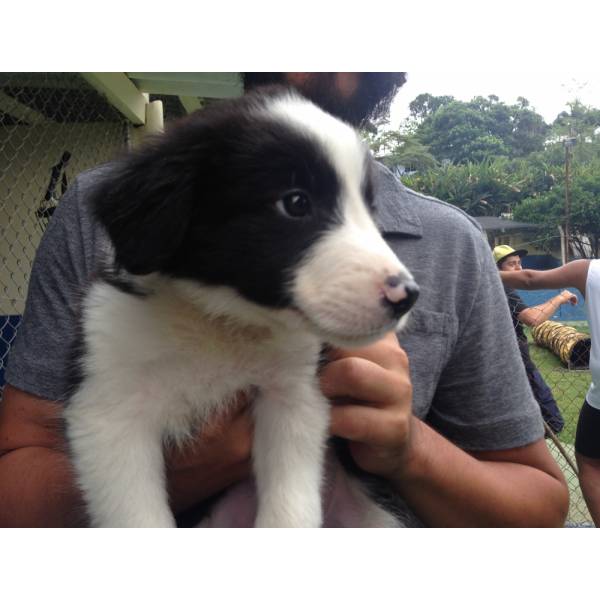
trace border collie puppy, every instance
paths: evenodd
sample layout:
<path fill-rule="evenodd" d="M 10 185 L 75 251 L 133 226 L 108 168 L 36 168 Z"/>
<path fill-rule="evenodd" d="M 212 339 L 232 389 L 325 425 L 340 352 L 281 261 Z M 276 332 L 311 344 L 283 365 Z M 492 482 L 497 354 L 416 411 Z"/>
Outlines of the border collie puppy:
<path fill-rule="evenodd" d="M 255 424 L 253 459 L 258 504 L 256 527 L 316 527 L 322 525 L 321 490 L 330 405 L 319 389 L 316 373 L 322 343 L 345 346 L 369 344 L 402 324 L 419 291 L 410 274 L 384 242 L 372 220 L 371 156 L 353 129 L 287 88 L 274 88 L 215 105 L 191 115 L 118 163 L 92 196 L 93 212 L 108 232 L 115 250 L 111 274 L 98 275 L 83 298 L 78 383 L 65 408 L 67 437 L 76 473 L 93 526 L 174 527 L 166 489 L 163 453 L 164 443 L 184 444 L 217 411 L 225 409 L 240 390 L 252 393 Z"/>

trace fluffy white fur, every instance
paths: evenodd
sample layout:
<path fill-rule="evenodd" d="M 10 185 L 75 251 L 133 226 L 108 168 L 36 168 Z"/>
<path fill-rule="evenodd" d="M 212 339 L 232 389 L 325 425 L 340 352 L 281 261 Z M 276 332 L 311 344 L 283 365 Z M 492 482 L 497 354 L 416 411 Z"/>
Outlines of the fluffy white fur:
<path fill-rule="evenodd" d="M 86 352 L 83 361 L 84 381 L 67 406 L 68 437 L 79 482 L 94 526 L 173 527 L 175 523 L 167 498 L 163 449 L 167 438 L 182 444 L 242 389 L 254 394 L 255 433 L 253 455 L 259 505 L 256 525 L 275 527 L 318 527 L 322 524 L 321 491 L 324 455 L 328 432 L 329 404 L 320 392 L 315 374 L 321 343 L 364 344 L 399 326 L 381 301 L 386 296 L 402 298 L 401 287 L 390 292 L 385 283 L 390 276 L 412 279 L 378 233 L 360 195 L 364 149 L 352 130 L 306 102 L 292 101 L 275 104 L 273 112 L 317 134 L 343 181 L 340 222 L 316 243 L 293 274 L 291 288 L 297 309 L 270 309 L 248 302 L 231 288 L 205 285 L 189 280 L 175 280 L 156 274 L 136 278 L 136 284 L 152 293 L 144 297 L 128 294 L 101 280 L 93 284 L 83 306 L 83 323 Z M 394 520 L 374 505 L 363 525 L 390 525 Z"/>

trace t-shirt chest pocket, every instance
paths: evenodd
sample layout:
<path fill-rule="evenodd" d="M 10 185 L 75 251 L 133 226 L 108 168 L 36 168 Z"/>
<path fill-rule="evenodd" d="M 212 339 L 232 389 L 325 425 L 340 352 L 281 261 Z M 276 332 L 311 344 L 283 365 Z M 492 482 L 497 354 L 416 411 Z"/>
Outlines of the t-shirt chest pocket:
<path fill-rule="evenodd" d="M 415 307 L 410 313 L 408 324 L 399 336 L 401 346 L 407 353 L 409 360 L 411 379 L 413 387 L 413 413 L 420 418 L 424 418 L 428 412 L 443 366 L 447 360 L 449 334 L 450 330 L 450 318 L 448 314 Z"/>

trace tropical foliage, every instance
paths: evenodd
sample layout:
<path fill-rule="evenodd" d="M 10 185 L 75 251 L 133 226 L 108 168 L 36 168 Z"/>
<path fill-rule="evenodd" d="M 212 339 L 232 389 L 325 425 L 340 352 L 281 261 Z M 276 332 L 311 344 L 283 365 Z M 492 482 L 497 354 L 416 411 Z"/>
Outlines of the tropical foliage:
<path fill-rule="evenodd" d="M 548 248 L 555 243 L 565 219 L 565 196 L 566 188 L 565 165 L 567 157 L 571 165 L 570 188 L 570 228 L 573 250 L 584 256 L 598 256 L 600 241 L 600 109 L 586 106 L 576 100 L 549 125 L 531 108 L 527 100 L 521 96 L 513 105 L 504 104 L 497 96 L 477 97 L 469 102 L 459 101 L 452 97 L 421 94 L 409 104 L 410 116 L 396 131 L 376 131 L 364 135 L 376 156 L 389 167 L 402 175 L 402 179 L 409 187 L 455 204 L 473 216 L 511 214 L 515 219 L 540 224 L 540 237 Z M 565 148 L 565 139 L 570 139 L 569 149 Z"/>
<path fill-rule="evenodd" d="M 571 244 L 574 250 L 581 256 L 598 257 L 600 248 L 600 159 L 595 161 L 575 166 L 570 191 L 570 224 Z M 542 236 L 547 248 L 556 235 L 558 226 L 564 223 L 566 206 L 565 197 L 565 180 L 564 175 L 549 191 L 536 197 L 528 197 L 515 207 L 514 213 L 516 219 L 524 221 L 534 222 L 542 225 Z"/>

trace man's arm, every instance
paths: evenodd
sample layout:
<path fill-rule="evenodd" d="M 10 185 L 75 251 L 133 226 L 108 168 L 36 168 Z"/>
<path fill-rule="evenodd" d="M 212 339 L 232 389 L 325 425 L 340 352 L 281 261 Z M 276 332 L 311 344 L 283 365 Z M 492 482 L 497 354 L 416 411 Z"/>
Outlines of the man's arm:
<path fill-rule="evenodd" d="M 52 527 L 75 526 L 82 524 L 81 499 L 74 485 L 59 426 L 60 416 L 58 404 L 21 391 L 7 384 L 0 407 L 0 527 Z"/>
<path fill-rule="evenodd" d="M 53 527 L 80 526 L 85 523 L 82 499 L 76 486 L 61 432 L 61 404 L 38 397 L 7 385 L 0 406 L 0 527 Z M 171 504 L 176 514 L 222 490 L 250 473 L 250 452 L 252 432 L 251 416 L 243 403 L 234 413 L 226 416 L 219 422 L 207 427 L 185 451 L 172 451 L 167 457 L 169 487 L 171 495 Z"/>
<path fill-rule="evenodd" d="M 586 259 L 580 259 L 568 263 L 560 267 L 553 269 L 544 271 L 528 269 L 517 271 L 501 271 L 500 276 L 503 282 L 507 285 L 514 288 L 527 290 L 542 289 L 554 289 L 564 287 L 575 287 L 584 297 L 587 277 L 590 261 Z"/>
<path fill-rule="evenodd" d="M 322 389 L 333 401 L 331 433 L 350 440 L 350 450 L 357 464 L 365 470 L 388 479 L 424 523 L 430 526 L 563 526 L 568 508 L 568 490 L 561 472 L 542 439 L 524 447 L 493 451 L 466 453 L 411 414 L 412 391 L 408 368 L 408 359 L 393 336 L 388 336 L 384 341 L 356 351 L 337 351 L 323 372 Z"/>
<path fill-rule="evenodd" d="M 407 464 L 392 481 L 421 519 L 431 526 L 484 527 L 563 527 L 568 512 L 569 498 L 567 486 L 560 469 L 550 454 L 544 441 L 540 440 L 524 447 L 496 451 L 466 453 L 449 442 L 424 423 L 418 422 L 414 428 L 415 447 Z"/>
<path fill-rule="evenodd" d="M 530 327 L 536 326 L 544 322 L 553 316 L 560 306 L 568 303 L 573 304 L 577 304 L 577 296 L 566 290 L 564 290 L 557 295 L 543 303 L 520 311 L 517 315 L 518 320 Z"/>

